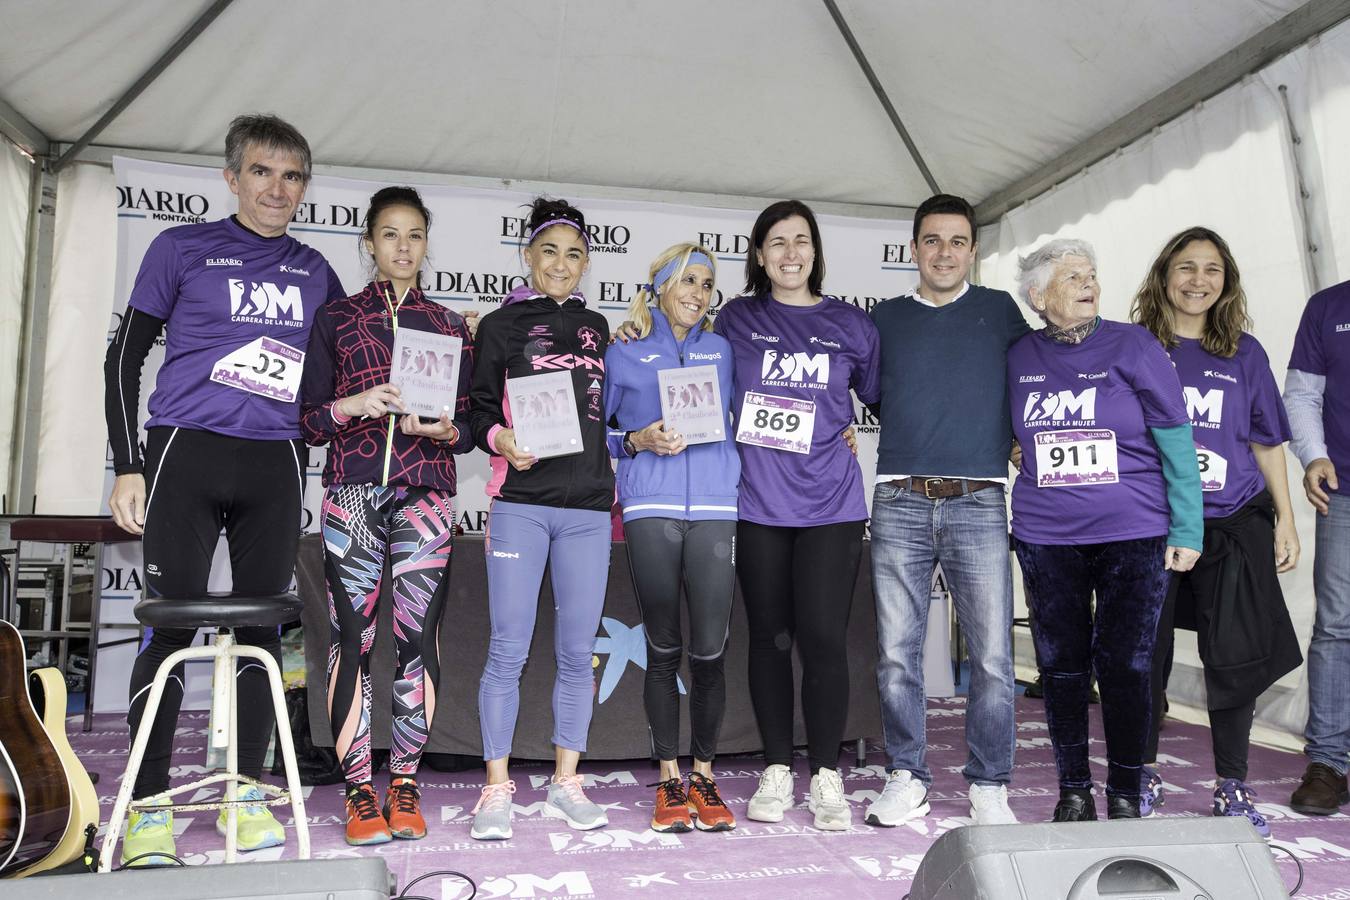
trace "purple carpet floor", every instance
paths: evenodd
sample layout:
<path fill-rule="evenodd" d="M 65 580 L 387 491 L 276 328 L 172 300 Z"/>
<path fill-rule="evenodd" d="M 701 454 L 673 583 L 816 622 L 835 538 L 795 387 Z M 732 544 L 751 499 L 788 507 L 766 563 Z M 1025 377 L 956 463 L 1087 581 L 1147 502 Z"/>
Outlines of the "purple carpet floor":
<path fill-rule="evenodd" d="M 431 830 L 427 838 L 358 849 L 345 845 L 341 786 L 310 788 L 306 801 L 314 859 L 332 859 L 374 853 L 384 857 L 401 887 L 418 875 L 438 869 L 459 870 L 477 881 L 479 898 L 725 897 L 903 897 L 927 848 L 937 836 L 971 822 L 961 770 L 965 760 L 964 698 L 929 701 L 929 760 L 935 774 L 930 817 L 887 830 L 862 824 L 864 806 L 877 795 L 884 777 L 884 757 L 873 741 L 865 767 L 854 767 L 851 752 L 840 755 L 846 790 L 855 810 L 852 830 L 827 834 L 812 828 L 804 797 L 808 782 L 805 759 L 796 764 L 799 807 L 776 826 L 750 822 L 743 815 L 763 764 L 756 756 L 719 758 L 714 770 L 724 797 L 739 819 L 738 828 L 728 833 L 657 834 L 648 828 L 656 770 L 648 761 L 583 763 L 590 798 L 608 808 L 610 827 L 590 832 L 571 832 L 562 821 L 541 816 L 549 767 L 516 765 L 514 839 L 503 842 L 475 842 L 467 834 L 481 782 L 481 772 L 422 772 L 423 808 Z M 1350 900 L 1350 816 L 1304 817 L 1286 806 L 1305 764 L 1301 755 L 1254 747 L 1251 756 L 1252 787 L 1273 831 L 1273 843 L 1291 851 L 1302 863 L 1305 881 L 1296 896 L 1308 900 Z M 1163 817 L 1209 816 L 1213 775 L 1207 728 L 1169 721 L 1162 737 L 1160 766 L 1168 791 Z M 1019 731 L 1010 807 L 1024 823 L 1048 820 L 1057 793 L 1053 760 L 1040 701 L 1017 698 Z M 71 743 L 89 770 L 102 775 L 98 787 L 104 820 L 108 817 L 126 756 L 127 728 L 120 715 L 96 715 L 94 731 L 84 734 L 70 721 Z M 178 850 L 189 864 L 216 863 L 223 857 L 223 839 L 215 834 L 213 813 L 177 814 Z M 172 771 L 177 782 L 201 777 L 205 739 L 205 713 L 182 715 Z M 445 900 L 468 898 L 469 888 L 454 877 L 420 883 L 414 893 Z M 1094 770 L 1099 781 L 1105 776 L 1098 707 L 1093 707 Z M 294 858 L 294 840 L 285 847 L 243 855 L 243 860 Z M 1296 865 L 1280 852 L 1276 863 L 1289 888 L 1298 880 Z M 276 815 L 289 826 L 289 807 L 280 807 Z M 382 793 L 387 777 L 377 774 L 376 784 Z"/>

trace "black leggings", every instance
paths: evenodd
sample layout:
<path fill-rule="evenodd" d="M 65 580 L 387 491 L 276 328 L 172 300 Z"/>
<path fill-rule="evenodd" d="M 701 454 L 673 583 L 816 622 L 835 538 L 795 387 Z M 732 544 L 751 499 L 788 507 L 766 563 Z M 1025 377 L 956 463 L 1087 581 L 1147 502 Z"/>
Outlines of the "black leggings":
<path fill-rule="evenodd" d="M 625 523 L 625 537 L 634 584 L 646 636 L 648 657 L 644 687 L 644 701 L 654 749 L 660 761 L 676 760 L 679 731 L 679 691 L 677 679 L 684 644 L 681 623 L 681 585 L 689 611 L 690 637 L 689 643 L 691 740 L 690 751 L 695 760 L 709 762 L 714 759 L 725 707 L 724 655 L 734 588 L 736 522 L 732 521 L 689 521 L 661 518 L 642 518 Z"/>
<path fill-rule="evenodd" d="M 794 677 L 792 667 L 792 645 L 796 639 L 803 671 L 801 694 L 811 772 L 836 768 L 848 712 L 847 626 L 861 552 L 863 522 L 849 522 L 799 528 L 762 525 L 742 520 L 738 524 L 738 577 L 746 607 L 749 630 L 749 684 L 767 764 L 791 765 L 793 744 Z"/>
<path fill-rule="evenodd" d="M 175 427 L 155 427 L 148 431 L 146 470 L 147 500 L 143 542 L 145 596 L 193 596 L 207 591 L 212 558 L 223 526 L 229 547 L 234 592 L 263 595 L 286 592 L 292 579 L 300 529 L 300 513 L 307 449 L 300 440 L 258 441 Z M 238 667 L 239 772 L 259 779 L 274 720 L 269 683 L 261 664 L 244 659 Z M 183 665 L 176 667 L 164 692 L 132 794 L 137 799 L 168 789 L 170 760 L 183 692 Z M 155 672 L 168 655 L 193 643 L 195 629 L 143 629 L 139 653 L 132 669 L 128 718 L 133 742 Z M 237 643 L 264 648 L 280 662 L 279 632 L 275 626 L 234 629 Z"/>
<path fill-rule="evenodd" d="M 1179 576 L 1175 574 L 1160 616 L 1152 673 L 1152 713 L 1149 736 L 1144 755 L 1146 763 L 1158 760 L 1159 735 L 1166 689 L 1173 662 L 1174 622 L 1179 618 L 1194 631 L 1193 595 L 1191 589 L 1195 577 L 1192 571 Z M 1220 779 L 1234 778 L 1245 782 L 1247 778 L 1251 731 L 1257 697 L 1235 707 L 1208 710 L 1215 772 Z M 1181 616 L 1176 615 L 1181 605 Z"/>

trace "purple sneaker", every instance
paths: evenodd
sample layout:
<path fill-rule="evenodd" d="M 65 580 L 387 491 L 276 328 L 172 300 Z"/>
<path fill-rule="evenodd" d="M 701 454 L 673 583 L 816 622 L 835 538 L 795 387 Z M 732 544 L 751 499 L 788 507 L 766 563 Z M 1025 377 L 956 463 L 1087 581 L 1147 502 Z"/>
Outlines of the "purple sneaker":
<path fill-rule="evenodd" d="M 1270 827 L 1263 815 L 1257 811 L 1251 801 L 1255 799 L 1255 794 L 1242 781 L 1235 779 L 1224 779 L 1214 793 L 1213 816 L 1245 816 L 1263 838 L 1269 839 L 1271 835 Z"/>
<path fill-rule="evenodd" d="M 1145 765 L 1142 769 L 1143 788 L 1140 798 L 1140 818 L 1150 817 L 1156 809 L 1165 805 L 1165 793 L 1163 787 L 1163 782 L 1157 771 Z"/>

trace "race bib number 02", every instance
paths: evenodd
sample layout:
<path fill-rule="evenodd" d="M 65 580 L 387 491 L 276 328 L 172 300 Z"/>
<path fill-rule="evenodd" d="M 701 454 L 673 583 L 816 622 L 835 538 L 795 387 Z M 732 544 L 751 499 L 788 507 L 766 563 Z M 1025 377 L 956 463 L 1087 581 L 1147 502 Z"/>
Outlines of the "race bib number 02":
<path fill-rule="evenodd" d="M 1207 492 L 1222 491 L 1226 483 L 1227 465 L 1226 459 L 1214 451 L 1197 444 L 1195 450 L 1202 483 L 1202 491 Z"/>
<path fill-rule="evenodd" d="M 228 354 L 214 364 L 210 380 L 233 388 L 287 403 L 297 401 L 305 353 L 285 343 L 265 337 L 260 337 Z"/>
<path fill-rule="evenodd" d="M 814 426 L 815 406 L 813 401 L 787 398 L 747 391 L 743 399 L 736 438 L 741 443 L 804 454 L 810 454 Z"/>
<path fill-rule="evenodd" d="M 1112 430 L 1063 430 L 1036 433 L 1035 440 L 1038 487 L 1080 487 L 1098 484 L 1117 483 L 1119 479 L 1116 436 Z"/>

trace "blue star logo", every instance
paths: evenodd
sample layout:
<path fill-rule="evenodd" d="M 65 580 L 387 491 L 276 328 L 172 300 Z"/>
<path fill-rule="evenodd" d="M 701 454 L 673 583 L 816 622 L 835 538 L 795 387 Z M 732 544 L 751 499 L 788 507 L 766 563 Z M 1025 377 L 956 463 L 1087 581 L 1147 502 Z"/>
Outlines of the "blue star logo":
<path fill-rule="evenodd" d="M 630 627 L 615 618 L 602 617 L 601 624 L 606 636 L 597 637 L 593 653 L 597 655 L 604 654 L 608 656 L 602 671 L 598 694 L 598 703 L 604 703 L 616 688 L 630 661 L 645 672 L 647 665 L 647 647 L 644 627 L 640 624 Z M 687 693 L 681 679 L 677 676 L 677 688 L 681 694 Z"/>

